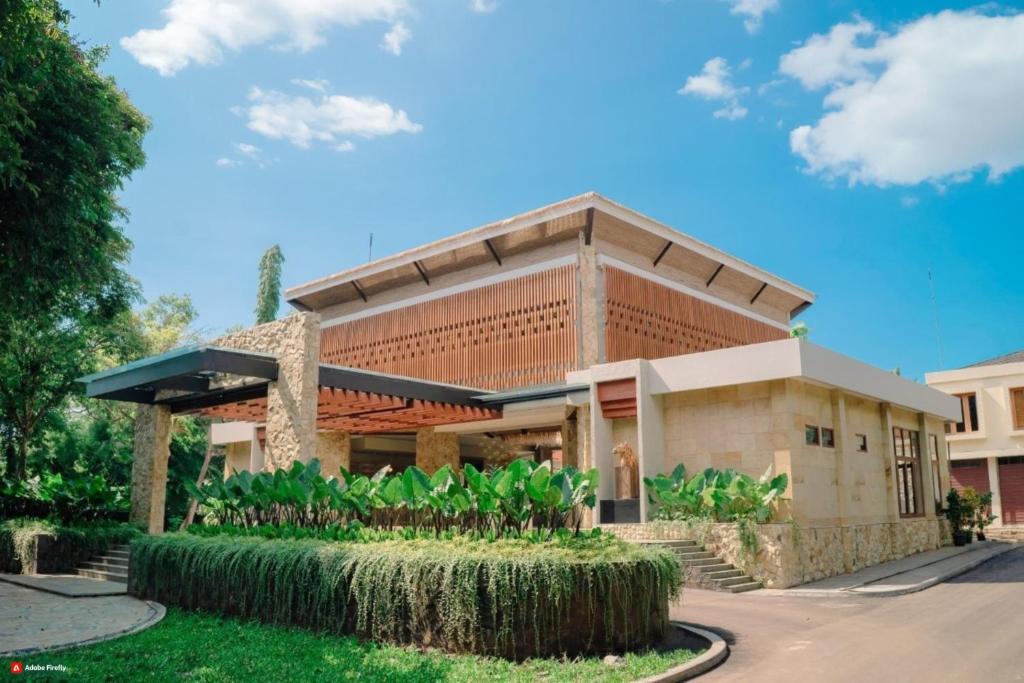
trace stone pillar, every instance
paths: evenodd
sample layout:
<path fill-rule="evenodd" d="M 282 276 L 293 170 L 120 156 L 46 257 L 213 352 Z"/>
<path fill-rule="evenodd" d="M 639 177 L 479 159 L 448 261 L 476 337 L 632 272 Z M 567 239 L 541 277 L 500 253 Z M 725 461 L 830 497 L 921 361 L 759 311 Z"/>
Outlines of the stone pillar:
<path fill-rule="evenodd" d="M 927 417 L 925 413 L 918 413 L 919 437 L 919 459 L 921 466 L 920 476 L 921 492 L 921 503 L 923 507 L 925 517 L 931 519 L 936 518 L 935 503 L 935 497 L 933 481 L 934 478 L 930 453 L 930 433 L 928 429 Z"/>
<path fill-rule="evenodd" d="M 348 471 L 351 467 L 351 438 L 349 432 L 338 430 L 340 431 L 321 431 L 317 433 L 316 456 L 321 464 L 321 474 L 325 477 L 338 477 L 340 473 L 339 468 L 343 467 Z"/>
<path fill-rule="evenodd" d="M 662 397 L 651 393 L 649 375 L 650 363 L 641 359 L 636 384 L 638 413 L 637 420 L 637 454 L 639 467 L 638 472 L 640 477 L 639 492 L 640 522 L 646 522 L 649 517 L 649 506 L 642 482 L 644 477 L 653 478 L 666 471 L 664 463 L 664 418 Z"/>
<path fill-rule="evenodd" d="M 426 427 L 418 430 L 416 434 L 416 465 L 427 473 L 432 474 L 448 463 L 456 470 L 460 470 L 460 452 L 458 440 L 458 435 L 454 433 L 436 432 L 434 427 Z"/>
<path fill-rule="evenodd" d="M 988 470 L 990 491 L 992 492 L 992 503 L 991 501 L 992 514 L 996 515 L 997 519 L 993 522 L 993 526 L 998 526 L 1000 527 L 1004 525 L 1001 497 L 998 461 L 997 457 L 986 458 L 986 462 Z"/>
<path fill-rule="evenodd" d="M 566 407 L 566 416 L 561 425 L 561 440 L 562 462 L 563 467 L 574 467 L 579 469 L 578 450 L 578 419 L 579 411 L 572 407 Z"/>
<path fill-rule="evenodd" d="M 890 522 L 896 522 L 900 520 L 898 492 L 896 484 L 895 456 L 893 445 L 893 431 L 891 407 L 889 403 L 880 403 L 880 416 L 882 436 L 882 461 L 884 468 L 888 496 L 887 515 Z"/>
<path fill-rule="evenodd" d="M 834 442 L 836 499 L 837 506 L 836 511 L 837 522 L 840 527 L 847 523 L 846 514 L 848 506 L 848 500 L 851 493 L 846 470 L 848 453 L 853 452 L 848 443 L 848 431 L 846 427 L 846 412 L 845 397 L 841 390 L 833 389 L 830 393 Z"/>
<path fill-rule="evenodd" d="M 579 275 L 579 318 L 580 364 L 581 368 L 588 368 L 602 361 L 603 336 L 602 313 L 599 298 L 599 276 L 596 250 L 593 244 L 586 244 L 582 232 L 579 237 L 578 271 Z"/>
<path fill-rule="evenodd" d="M 130 521 L 145 527 L 150 534 L 162 533 L 164 529 L 167 471 L 169 455 L 171 416 L 170 408 L 163 405 L 139 405 L 136 412 L 132 476 Z"/>

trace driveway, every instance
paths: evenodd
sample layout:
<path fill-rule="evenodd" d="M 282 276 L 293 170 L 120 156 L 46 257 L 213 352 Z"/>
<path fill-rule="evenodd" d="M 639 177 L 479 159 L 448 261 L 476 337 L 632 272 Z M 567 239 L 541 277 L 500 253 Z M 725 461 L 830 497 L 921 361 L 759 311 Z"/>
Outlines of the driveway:
<path fill-rule="evenodd" d="M 699 679 L 704 683 L 723 681 L 847 682 L 981 682 L 1024 681 L 1024 546 L 1004 554 L 959 577 L 919 593 L 892 598 L 846 597 L 822 598 L 778 597 L 755 592 L 735 595 L 697 590 L 684 591 L 683 605 L 673 609 L 672 617 L 703 626 L 721 634 L 730 643 L 731 654 L 724 664 Z"/>

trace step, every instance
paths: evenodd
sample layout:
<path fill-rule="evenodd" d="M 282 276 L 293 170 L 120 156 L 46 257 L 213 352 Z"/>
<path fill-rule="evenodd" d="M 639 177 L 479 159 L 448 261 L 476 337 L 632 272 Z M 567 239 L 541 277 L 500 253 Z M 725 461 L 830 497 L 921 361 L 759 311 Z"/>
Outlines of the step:
<path fill-rule="evenodd" d="M 742 570 L 736 569 L 731 569 L 727 570 L 724 570 L 702 573 L 702 577 L 714 581 L 721 579 L 727 579 L 737 577 L 747 578 L 747 576 Z"/>
<path fill-rule="evenodd" d="M 763 588 L 761 582 L 757 581 L 750 581 L 750 582 L 729 586 L 723 589 L 731 593 L 741 593 Z"/>
<path fill-rule="evenodd" d="M 100 570 L 80 568 L 76 570 L 76 574 L 84 577 L 123 583 L 127 583 L 127 573 L 113 572 Z"/>
<path fill-rule="evenodd" d="M 126 550 L 116 549 L 109 549 L 103 553 L 103 555 L 115 557 L 122 557 L 126 559 L 129 557 L 129 551 L 125 549 Z"/>
<path fill-rule="evenodd" d="M 125 560 L 117 560 L 109 561 L 105 558 L 100 558 L 94 557 L 87 561 L 80 564 L 78 568 L 101 570 L 106 571 L 127 572 L 129 563 Z"/>
<path fill-rule="evenodd" d="M 716 557 L 711 551 L 696 550 L 691 551 L 681 552 L 676 553 L 680 560 L 688 560 L 707 559 Z"/>
<path fill-rule="evenodd" d="M 698 559 L 681 559 L 680 562 L 684 567 L 694 567 L 715 566 L 721 564 L 721 560 L 711 554 L 711 557 Z M 728 568 L 732 568 L 730 564 Z"/>
<path fill-rule="evenodd" d="M 698 545 L 696 541 L 690 540 L 675 540 L 671 541 L 644 541 L 638 542 L 642 545 L 646 545 L 654 547 L 659 547 L 667 549 L 692 548 Z"/>
<path fill-rule="evenodd" d="M 741 575 L 733 577 L 713 579 L 715 586 L 721 588 L 725 588 L 747 584 L 753 581 L 750 576 L 741 574 Z"/>
<path fill-rule="evenodd" d="M 702 576 L 711 573 L 730 570 L 734 569 L 734 566 L 728 563 L 725 563 L 715 557 L 714 564 L 700 565 L 699 570 Z"/>

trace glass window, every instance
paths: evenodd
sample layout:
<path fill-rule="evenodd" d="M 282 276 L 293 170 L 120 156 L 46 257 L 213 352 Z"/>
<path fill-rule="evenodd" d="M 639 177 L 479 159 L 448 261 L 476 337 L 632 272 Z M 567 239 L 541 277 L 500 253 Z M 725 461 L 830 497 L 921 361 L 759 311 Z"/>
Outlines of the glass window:
<path fill-rule="evenodd" d="M 1010 390 L 1011 408 L 1014 430 L 1024 430 L 1024 387 L 1020 388 L 1014 388 Z"/>
<path fill-rule="evenodd" d="M 858 451 L 863 452 L 867 452 L 868 450 L 867 436 L 864 434 L 856 434 L 857 447 Z"/>
<path fill-rule="evenodd" d="M 805 425 L 805 441 L 807 445 L 820 445 L 820 434 L 818 426 L 809 425 Z"/>
<path fill-rule="evenodd" d="M 971 393 L 959 394 L 955 396 L 961 400 L 962 416 L 962 421 L 956 423 L 953 431 L 957 433 L 969 433 L 979 431 L 979 418 L 977 401 L 977 397 L 975 393 Z"/>
<path fill-rule="evenodd" d="M 921 474 L 919 432 L 897 427 L 893 427 L 893 434 L 894 453 L 896 464 L 896 482 L 899 504 L 900 517 L 920 516 L 923 512 L 920 507 L 921 493 Z"/>
<path fill-rule="evenodd" d="M 823 447 L 833 448 L 835 444 L 834 439 L 834 432 L 832 428 L 822 428 L 821 429 L 821 443 Z"/>

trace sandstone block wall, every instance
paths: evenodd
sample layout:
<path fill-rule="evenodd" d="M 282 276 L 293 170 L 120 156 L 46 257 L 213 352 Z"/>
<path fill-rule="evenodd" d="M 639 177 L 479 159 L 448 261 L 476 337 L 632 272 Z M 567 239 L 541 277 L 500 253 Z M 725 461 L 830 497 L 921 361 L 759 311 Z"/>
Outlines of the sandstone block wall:
<path fill-rule="evenodd" d="M 432 474 L 448 463 L 457 471 L 460 467 L 460 451 L 457 433 L 437 433 L 433 427 L 426 427 L 418 430 L 416 436 L 416 465 L 429 474 Z"/>
<path fill-rule="evenodd" d="M 339 476 L 340 468 L 344 467 L 348 471 L 351 467 L 351 438 L 349 433 L 344 431 L 322 431 L 317 433 L 316 456 L 321 464 L 321 473 L 323 477 Z"/>
<path fill-rule="evenodd" d="M 170 408 L 162 405 L 148 405 L 140 404 L 137 408 L 134 439 L 134 454 L 132 472 L 130 521 L 141 525 L 151 533 L 161 533 L 164 529 L 167 471 L 169 454 L 171 418 Z"/>

